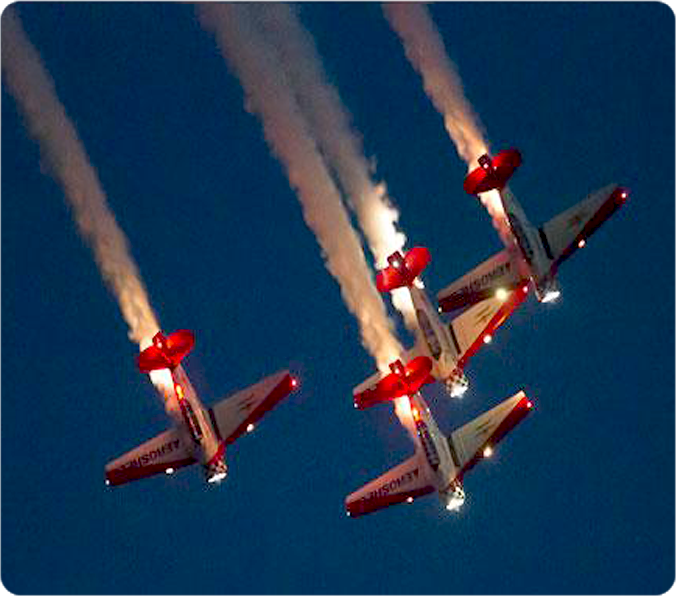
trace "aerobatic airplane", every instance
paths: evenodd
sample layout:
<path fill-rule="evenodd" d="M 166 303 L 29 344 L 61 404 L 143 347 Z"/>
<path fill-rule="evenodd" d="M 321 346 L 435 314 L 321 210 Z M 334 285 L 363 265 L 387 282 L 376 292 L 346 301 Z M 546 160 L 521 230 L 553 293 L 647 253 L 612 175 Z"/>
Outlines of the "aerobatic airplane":
<path fill-rule="evenodd" d="M 202 404 L 180 363 L 194 346 L 194 335 L 188 330 L 180 330 L 165 337 L 161 331 L 155 335 L 150 346 L 139 354 L 137 361 L 140 371 L 149 374 L 164 399 L 166 409 L 175 423 L 174 427 L 149 440 L 106 465 L 106 485 L 118 485 L 162 473 L 171 474 L 180 468 L 199 462 L 203 467 L 207 483 L 221 482 L 228 475 L 224 448 L 244 434 L 253 431 L 255 423 L 297 387 L 297 381 L 286 371 L 278 372 L 208 408 Z"/>
<path fill-rule="evenodd" d="M 561 264 L 578 249 L 583 248 L 591 235 L 614 213 L 626 202 L 629 192 L 614 183 L 591 194 L 585 199 L 539 227 L 532 226 L 517 200 L 505 185 L 521 163 L 521 155 L 515 148 L 499 152 L 493 159 L 487 153 L 478 159 L 479 166 L 468 175 L 464 182 L 464 189 L 468 194 L 475 195 L 491 191 L 499 193 L 506 219 L 514 245 L 498 253 L 452 284 L 438 293 L 439 308 L 445 312 L 453 312 L 483 300 L 497 292 L 532 285 L 538 300 L 542 302 L 552 301 L 561 295 L 556 275 Z"/>
<path fill-rule="evenodd" d="M 464 393 L 468 384 L 463 371 L 468 360 L 485 343 L 491 341 L 491 335 L 523 300 L 526 295 L 521 289 L 490 296 L 458 316 L 447 325 L 442 322 L 427 296 L 419 276 L 432 259 L 426 247 L 414 247 L 402 256 L 398 251 L 388 257 L 389 266 L 377 273 L 376 283 L 379 291 L 386 292 L 406 287 L 409 291 L 414 308 L 418 327 L 415 346 L 404 355 L 405 360 L 416 361 L 416 357 L 427 357 L 432 363 L 431 375 L 436 380 L 442 382 L 451 396 L 458 397 Z M 369 387 L 382 376 L 378 373 L 365 381 L 362 386 Z"/>
<path fill-rule="evenodd" d="M 345 501 L 347 514 L 353 518 L 396 504 L 406 502 L 411 503 L 418 497 L 437 491 L 440 499 L 448 510 L 455 510 L 464 503 L 463 477 L 481 460 L 491 455 L 496 444 L 532 410 L 532 402 L 521 391 L 453 432 L 447 437 L 440 430 L 419 390 L 425 384 L 435 380 L 429 375 L 433 365 L 429 358 L 422 356 L 405 365 L 400 361 L 391 364 L 392 373 L 370 388 L 357 387 L 354 391 L 355 406 L 360 409 L 402 397 L 408 399 L 416 434 L 415 451 L 414 455 L 348 496 Z"/>

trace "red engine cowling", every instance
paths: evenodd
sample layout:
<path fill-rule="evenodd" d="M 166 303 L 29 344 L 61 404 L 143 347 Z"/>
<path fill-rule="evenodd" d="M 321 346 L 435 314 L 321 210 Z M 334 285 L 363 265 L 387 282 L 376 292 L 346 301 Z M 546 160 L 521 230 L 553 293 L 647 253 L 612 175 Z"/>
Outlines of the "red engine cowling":
<path fill-rule="evenodd" d="M 179 365 L 182 360 L 193 348 L 195 341 L 194 335 L 191 331 L 185 330 L 179 330 L 166 336 L 160 331 L 153 338 L 153 344 L 141 352 L 137 358 L 137 364 L 140 371 L 146 373 L 153 371 L 167 368 L 172 369 Z"/>
<path fill-rule="evenodd" d="M 478 161 L 480 166 L 467 175 L 464 182 L 464 189 L 468 194 L 475 195 L 495 189 L 502 189 L 505 185 L 516 169 L 520 166 L 522 161 L 520 152 L 516 149 L 509 149 L 499 152 L 493 159 L 487 154 L 480 157 Z"/>
<path fill-rule="evenodd" d="M 404 257 L 397 251 L 388 257 L 389 266 L 378 272 L 376 279 L 377 289 L 381 292 L 387 292 L 405 286 L 410 286 L 430 262 L 431 258 L 429 250 L 424 247 L 414 247 L 406 253 Z"/>
<path fill-rule="evenodd" d="M 425 356 L 420 356 L 411 360 L 408 364 L 404 365 L 399 360 L 391 364 L 392 373 L 384 377 L 373 387 L 354 396 L 355 407 L 362 410 L 373 406 L 379 403 L 390 401 L 397 398 L 415 394 L 425 384 L 435 382 L 430 373 L 432 369 L 432 360 Z"/>

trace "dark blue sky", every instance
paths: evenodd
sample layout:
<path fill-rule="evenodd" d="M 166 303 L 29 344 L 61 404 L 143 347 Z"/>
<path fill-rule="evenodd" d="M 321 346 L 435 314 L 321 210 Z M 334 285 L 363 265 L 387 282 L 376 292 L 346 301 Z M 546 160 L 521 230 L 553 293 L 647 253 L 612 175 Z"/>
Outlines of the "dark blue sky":
<path fill-rule="evenodd" d="M 562 300 L 549 306 L 528 301 L 469 366 L 470 389 L 461 402 L 428 392 L 443 429 L 451 430 L 523 387 L 537 408 L 464 483 L 469 498 L 459 514 L 449 515 L 433 497 L 353 521 L 343 515 L 344 496 L 404 458 L 413 447 L 389 407 L 359 413 L 352 408 L 351 388 L 373 371 L 373 361 L 360 345 L 357 325 L 345 307 L 280 166 L 268 152 L 258 120 L 243 109 L 242 91 L 189 5 L 178 4 L 15 4 L 28 35 L 41 53 L 133 251 L 164 329 L 191 328 L 198 340 L 186 368 L 207 404 L 287 365 L 301 377 L 303 387 L 228 451 L 230 478 L 219 487 L 206 487 L 199 468 L 107 491 L 102 480 L 104 463 L 167 427 L 166 415 L 149 382 L 134 369 L 136 347 L 72 220 L 59 186 L 42 172 L 38 145 L 28 137 L 14 100 L 2 85 L 2 579 L 7 590 L 31 593 L 661 593 L 674 580 L 674 398 L 675 180 L 674 15 L 661 3 L 472 3 L 432 5 L 431 11 L 494 149 L 517 145 L 525 160 L 510 185 L 534 223 L 540 223 L 607 182 L 617 181 L 632 189 L 631 199 L 561 271 Z M 435 292 L 502 248 L 486 211 L 461 189 L 465 168 L 377 4 L 303 4 L 301 14 L 396 204 L 410 245 L 425 244 L 433 251 L 426 286 Z"/>

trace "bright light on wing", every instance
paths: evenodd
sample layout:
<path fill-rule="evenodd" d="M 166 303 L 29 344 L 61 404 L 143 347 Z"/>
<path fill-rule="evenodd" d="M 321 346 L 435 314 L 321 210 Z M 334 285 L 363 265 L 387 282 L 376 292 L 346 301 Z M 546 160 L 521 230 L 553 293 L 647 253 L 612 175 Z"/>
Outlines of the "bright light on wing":
<path fill-rule="evenodd" d="M 254 424 L 251 423 L 247 425 L 246 430 L 249 433 L 253 431 L 255 427 Z"/>
<path fill-rule="evenodd" d="M 560 297 L 561 293 L 559 290 L 549 290 L 545 295 L 542 300 L 543 303 L 547 303 L 552 302 L 556 300 Z"/>
<path fill-rule="evenodd" d="M 505 301 L 508 297 L 508 293 L 506 289 L 504 288 L 498 288 L 495 295 L 497 299 L 501 301 Z"/>
<path fill-rule="evenodd" d="M 484 336 L 483 340 L 486 345 L 492 341 L 492 336 L 489 334 L 488 334 Z"/>
<path fill-rule="evenodd" d="M 227 476 L 227 472 L 218 472 L 211 476 L 207 479 L 207 482 L 212 484 L 217 483 L 219 483 L 224 480 Z"/>
<path fill-rule="evenodd" d="M 493 450 L 491 446 L 489 445 L 487 445 L 483 451 L 483 455 L 485 458 L 489 458 L 493 454 Z"/>

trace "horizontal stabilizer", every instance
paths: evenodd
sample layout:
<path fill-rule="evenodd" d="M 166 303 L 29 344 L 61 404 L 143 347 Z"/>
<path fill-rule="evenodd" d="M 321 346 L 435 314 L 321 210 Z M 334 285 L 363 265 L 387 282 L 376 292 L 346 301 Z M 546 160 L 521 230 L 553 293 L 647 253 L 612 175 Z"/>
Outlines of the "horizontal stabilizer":
<path fill-rule="evenodd" d="M 348 496 L 345 501 L 346 509 L 349 516 L 356 517 L 370 513 L 389 506 L 407 501 L 411 501 L 417 497 L 431 493 L 435 490 L 432 479 L 428 477 L 426 462 L 418 451 L 415 455 L 385 473 Z"/>
<path fill-rule="evenodd" d="M 591 194 L 585 199 L 569 209 L 561 213 L 543 225 L 540 231 L 543 244 L 547 255 L 553 261 L 550 272 L 555 273 L 560 264 L 575 252 L 578 248 L 582 248 L 590 236 L 612 215 L 625 203 L 629 192 L 614 183 Z"/>
<path fill-rule="evenodd" d="M 503 250 L 490 258 L 439 292 L 437 297 L 440 308 L 444 312 L 451 312 L 462 309 L 497 295 L 497 291 L 501 289 L 507 292 L 516 288 L 521 284 L 522 280 L 507 250 Z"/>
<path fill-rule="evenodd" d="M 521 286 L 514 290 L 505 292 L 500 298 L 492 297 L 474 305 L 455 318 L 449 325 L 450 334 L 458 349 L 459 354 L 457 367 L 464 369 L 469 359 L 486 343 L 490 342 L 494 333 L 528 296 L 528 286 Z"/>
<path fill-rule="evenodd" d="M 376 281 L 377 289 L 381 292 L 387 292 L 399 288 L 411 285 L 427 266 L 430 262 L 431 258 L 430 254 L 427 248 L 423 247 L 413 247 L 403 257 L 398 251 L 388 257 L 389 266 L 385 268 L 377 273 Z"/>
<path fill-rule="evenodd" d="M 502 189 L 514 172 L 521 164 L 521 153 L 516 149 L 508 149 L 500 151 L 493 159 L 487 154 L 480 157 L 478 161 L 480 166 L 467 175 L 464 181 L 464 189 L 468 194 L 475 195 L 497 189 Z"/>
<path fill-rule="evenodd" d="M 151 439 L 107 464 L 105 468 L 107 484 L 118 485 L 162 473 L 171 473 L 176 469 L 190 465 L 197 461 L 193 455 L 193 444 L 186 436 L 177 429 L 170 429 Z"/>
<path fill-rule="evenodd" d="M 399 360 L 390 365 L 393 372 L 382 377 L 373 385 L 367 385 L 363 383 L 354 390 L 354 406 L 359 409 L 365 409 L 381 403 L 393 400 L 397 398 L 415 394 L 423 385 L 434 382 L 434 378 L 430 375 L 432 368 L 432 360 L 426 356 L 418 356 L 405 365 Z"/>
<path fill-rule="evenodd" d="M 141 372 L 148 373 L 155 370 L 159 370 L 167 368 L 172 369 L 179 365 L 182 360 L 193 348 L 195 341 L 194 334 L 188 330 L 179 330 L 166 336 L 160 331 L 153 338 L 152 345 L 142 351 L 137 357 L 137 364 Z"/>
<path fill-rule="evenodd" d="M 257 383 L 226 398 L 214 405 L 209 411 L 216 432 L 220 439 L 229 444 L 233 442 L 243 434 L 247 432 L 248 427 L 258 421 L 296 388 L 298 382 L 286 371 L 282 371 L 265 378 Z"/>
<path fill-rule="evenodd" d="M 472 468 L 481 459 L 488 456 L 495 445 L 511 430 L 528 415 L 532 408 L 532 404 L 523 391 L 521 391 L 453 432 L 448 439 L 452 456 L 454 462 L 461 470 L 460 477 Z"/>

